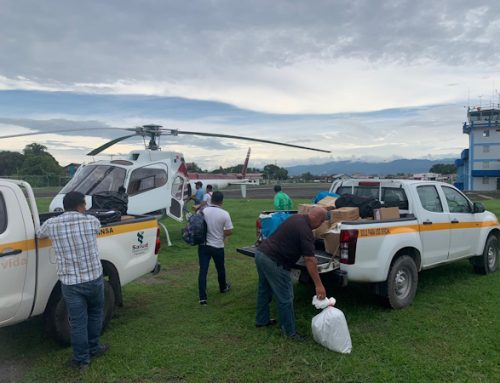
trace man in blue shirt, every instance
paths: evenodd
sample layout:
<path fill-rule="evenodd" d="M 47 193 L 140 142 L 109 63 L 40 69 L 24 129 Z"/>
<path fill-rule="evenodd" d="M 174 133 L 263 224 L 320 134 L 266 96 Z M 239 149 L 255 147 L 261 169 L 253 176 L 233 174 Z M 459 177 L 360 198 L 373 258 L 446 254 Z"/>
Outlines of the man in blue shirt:
<path fill-rule="evenodd" d="M 195 203 L 197 205 L 201 204 L 203 201 L 204 192 L 202 187 L 203 185 L 201 181 L 197 181 L 195 184 L 196 190 L 194 197 Z"/>

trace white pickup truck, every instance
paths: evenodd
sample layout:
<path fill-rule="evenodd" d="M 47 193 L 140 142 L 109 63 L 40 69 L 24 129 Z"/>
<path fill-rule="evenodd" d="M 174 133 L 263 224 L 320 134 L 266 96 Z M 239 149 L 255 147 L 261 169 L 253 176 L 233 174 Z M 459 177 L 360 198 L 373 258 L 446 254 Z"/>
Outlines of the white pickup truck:
<path fill-rule="evenodd" d="M 61 295 L 60 283 L 57 276 L 55 254 L 49 239 L 37 239 L 36 233 L 42 223 L 48 218 L 61 213 L 49 213 L 39 215 L 32 189 L 26 182 L 0 179 L 0 327 L 11 325 L 24 321 L 36 315 L 44 314 L 47 330 L 50 335 L 63 344 L 69 344 L 70 340 L 69 324 L 65 305 Z M 129 216 L 128 219 L 103 225 L 98 236 L 98 245 L 105 278 L 105 326 L 111 318 L 115 307 L 123 304 L 121 287 L 146 273 L 159 271 L 157 259 L 160 245 L 159 230 L 157 220 L 152 217 Z"/>
<path fill-rule="evenodd" d="M 326 260 L 319 262 L 318 269 L 320 273 L 331 272 L 344 274 L 349 282 L 368 282 L 374 284 L 376 293 L 382 296 L 388 305 L 393 308 L 402 308 L 411 304 L 416 292 L 418 281 L 418 272 L 463 259 L 469 258 L 476 272 L 483 274 L 491 273 L 497 270 L 500 233 L 500 228 L 496 215 L 485 210 L 482 204 L 472 202 L 458 190 L 449 184 L 431 181 L 387 180 L 362 180 L 350 179 L 335 182 L 329 191 L 342 195 L 347 193 L 365 197 L 373 197 L 379 200 L 383 206 L 399 207 L 401 214 L 400 218 L 389 220 L 363 220 L 340 223 L 340 249 L 327 264 L 334 265 L 334 269 L 324 267 Z M 245 255 L 252 255 L 253 250 L 249 247 L 237 250 Z M 321 255 L 317 253 L 317 260 L 323 259 Z"/>

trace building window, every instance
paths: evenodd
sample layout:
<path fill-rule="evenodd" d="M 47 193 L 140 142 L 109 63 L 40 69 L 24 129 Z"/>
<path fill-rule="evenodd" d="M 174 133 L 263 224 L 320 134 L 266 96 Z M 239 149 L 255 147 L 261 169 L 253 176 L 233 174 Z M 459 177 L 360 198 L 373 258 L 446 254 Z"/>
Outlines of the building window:
<path fill-rule="evenodd" d="M 483 169 L 489 169 L 490 167 L 490 162 L 488 161 L 484 161 L 483 164 Z"/>
<path fill-rule="evenodd" d="M 490 150 L 490 146 L 488 145 L 483 145 L 483 153 L 488 153 Z"/>
<path fill-rule="evenodd" d="M 487 177 L 483 177 L 482 180 L 482 184 L 484 185 L 488 185 L 489 183 L 489 178 Z"/>
<path fill-rule="evenodd" d="M 489 130 L 484 130 L 483 133 L 483 137 L 489 137 L 490 135 L 490 134 Z"/>

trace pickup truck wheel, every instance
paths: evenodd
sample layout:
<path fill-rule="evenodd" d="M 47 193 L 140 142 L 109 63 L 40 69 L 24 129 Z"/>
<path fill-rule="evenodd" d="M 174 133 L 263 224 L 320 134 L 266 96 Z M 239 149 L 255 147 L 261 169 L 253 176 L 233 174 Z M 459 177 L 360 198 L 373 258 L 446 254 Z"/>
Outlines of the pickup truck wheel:
<path fill-rule="evenodd" d="M 45 318 L 47 331 L 50 336 L 63 346 L 70 346 L 71 344 L 70 325 L 66 305 L 61 292 L 59 291 L 49 303 L 45 312 Z M 110 283 L 106 280 L 104 280 L 104 309 L 103 332 L 106 327 L 113 316 L 115 303 L 115 297 L 113 289 Z"/>
<path fill-rule="evenodd" d="M 387 280 L 387 291 L 386 302 L 391 308 L 396 309 L 404 308 L 412 303 L 415 296 L 418 282 L 418 272 L 414 261 L 409 255 L 404 255 L 397 258 L 391 267 Z"/>
<path fill-rule="evenodd" d="M 492 273 L 496 271 L 498 266 L 498 262 L 499 242 L 496 236 L 490 235 L 487 240 L 485 246 L 482 256 L 475 257 L 472 259 L 475 272 L 484 275 Z"/>
<path fill-rule="evenodd" d="M 114 315 L 115 303 L 115 295 L 114 290 L 110 282 L 105 279 L 104 282 L 104 316 L 102 329 L 103 333 L 105 329 Z"/>

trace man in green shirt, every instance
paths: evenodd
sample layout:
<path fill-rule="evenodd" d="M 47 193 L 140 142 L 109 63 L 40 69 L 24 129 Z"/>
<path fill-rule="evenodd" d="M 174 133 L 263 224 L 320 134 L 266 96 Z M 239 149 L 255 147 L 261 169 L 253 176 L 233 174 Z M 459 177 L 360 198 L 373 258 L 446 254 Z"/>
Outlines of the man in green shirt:
<path fill-rule="evenodd" d="M 293 208 L 293 203 L 289 196 L 285 193 L 281 191 L 282 189 L 280 185 L 275 185 L 274 188 L 275 195 L 274 198 L 274 208 L 277 210 L 292 210 Z"/>

